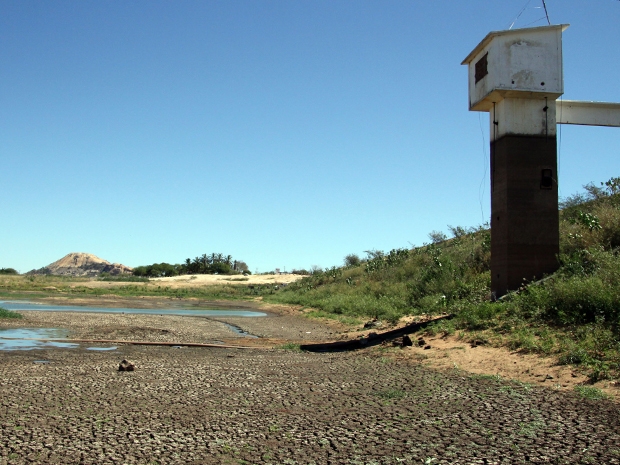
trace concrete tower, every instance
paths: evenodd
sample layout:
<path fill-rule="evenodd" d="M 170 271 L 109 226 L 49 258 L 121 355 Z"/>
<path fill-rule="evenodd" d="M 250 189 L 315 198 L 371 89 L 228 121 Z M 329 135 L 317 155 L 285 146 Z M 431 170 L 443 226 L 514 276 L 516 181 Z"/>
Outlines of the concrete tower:
<path fill-rule="evenodd" d="M 563 94 L 562 55 L 562 32 L 568 25 L 550 26 L 494 32 L 488 34 L 463 62 L 469 69 L 469 106 L 472 111 L 490 112 L 491 166 L 491 289 L 497 298 L 510 290 L 518 288 L 524 280 L 531 280 L 555 271 L 558 267 L 559 235 L 556 124 L 556 99 Z"/>
<path fill-rule="evenodd" d="M 559 235 L 557 156 L 556 129 L 558 124 L 569 124 L 620 127 L 620 103 L 556 100 L 563 92 L 562 33 L 569 25 L 550 26 L 502 31 L 489 33 L 461 64 L 468 65 L 470 111 L 490 112 L 491 167 L 491 289 L 494 296 L 499 297 L 529 281 L 555 271 L 558 267 Z"/>

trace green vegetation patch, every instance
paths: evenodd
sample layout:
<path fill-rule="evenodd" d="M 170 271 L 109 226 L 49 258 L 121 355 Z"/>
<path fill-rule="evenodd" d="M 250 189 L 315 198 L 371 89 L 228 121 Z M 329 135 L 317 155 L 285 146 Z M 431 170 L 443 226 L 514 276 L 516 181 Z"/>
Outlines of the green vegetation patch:
<path fill-rule="evenodd" d="M 0 319 L 5 318 L 9 318 L 20 319 L 23 317 L 20 313 L 5 309 L 5 308 L 0 307 Z"/>
<path fill-rule="evenodd" d="M 292 343 L 287 343 L 277 347 L 280 349 L 292 351 L 297 352 L 301 352 L 301 349 L 300 344 Z"/>
<path fill-rule="evenodd" d="M 166 277 L 190 274 L 250 274 L 249 267 L 244 261 L 238 260 L 233 260 L 232 255 L 225 255 L 221 253 L 212 253 L 198 256 L 193 259 L 187 258 L 182 264 L 156 263 L 150 265 L 134 267 L 133 272 L 134 276 L 147 277 Z"/>
<path fill-rule="evenodd" d="M 0 268 L 0 275 L 17 275 L 19 274 L 15 269 L 11 268 Z"/>
<path fill-rule="evenodd" d="M 583 398 L 591 400 L 596 400 L 607 399 L 609 396 L 599 389 L 591 386 L 578 386 L 580 385 L 574 387 L 574 390 Z"/>

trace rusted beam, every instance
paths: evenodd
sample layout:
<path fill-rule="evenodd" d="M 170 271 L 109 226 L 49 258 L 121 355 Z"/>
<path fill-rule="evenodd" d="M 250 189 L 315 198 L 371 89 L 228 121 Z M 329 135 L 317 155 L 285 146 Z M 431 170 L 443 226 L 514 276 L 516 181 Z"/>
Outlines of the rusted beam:
<path fill-rule="evenodd" d="M 312 352 L 347 351 L 361 349 L 380 344 L 385 341 L 408 334 L 415 332 L 426 327 L 431 323 L 446 319 L 450 319 L 455 316 L 452 314 L 427 321 L 413 323 L 404 327 L 378 334 L 374 333 L 369 334 L 367 337 L 345 341 L 337 341 L 328 343 L 306 344 L 302 344 L 299 349 Z"/>

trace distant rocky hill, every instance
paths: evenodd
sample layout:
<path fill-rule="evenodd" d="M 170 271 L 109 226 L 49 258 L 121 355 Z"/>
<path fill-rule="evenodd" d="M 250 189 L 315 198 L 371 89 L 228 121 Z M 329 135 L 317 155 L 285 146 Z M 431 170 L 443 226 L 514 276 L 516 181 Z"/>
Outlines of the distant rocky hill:
<path fill-rule="evenodd" d="M 71 253 L 47 266 L 37 270 L 32 270 L 27 274 L 40 274 L 70 276 L 96 276 L 104 272 L 114 275 L 126 273 L 131 273 L 133 269 L 124 265 L 116 263 L 111 263 L 92 254 L 84 253 Z"/>

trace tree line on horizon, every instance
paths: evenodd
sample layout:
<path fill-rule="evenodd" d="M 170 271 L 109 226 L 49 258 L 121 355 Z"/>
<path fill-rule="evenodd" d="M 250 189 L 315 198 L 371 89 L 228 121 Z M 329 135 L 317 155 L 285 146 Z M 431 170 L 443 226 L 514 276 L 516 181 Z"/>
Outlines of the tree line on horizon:
<path fill-rule="evenodd" d="M 20 274 L 13 268 L 0 268 L 0 275 L 15 275 Z"/>
<path fill-rule="evenodd" d="M 251 274 L 248 266 L 244 261 L 238 260 L 233 260 L 232 255 L 225 255 L 221 253 L 213 253 L 209 254 L 203 254 L 192 259 L 187 258 L 183 264 L 156 263 L 149 265 L 134 267 L 132 275 L 140 277 L 166 277 L 190 274 Z"/>

